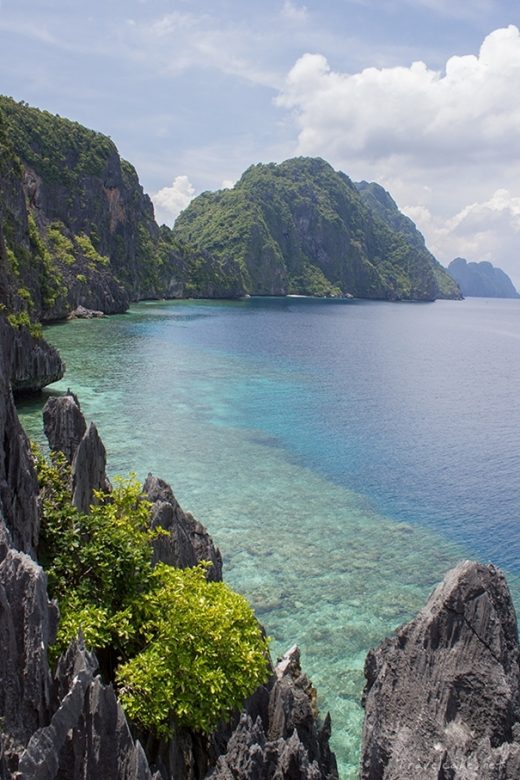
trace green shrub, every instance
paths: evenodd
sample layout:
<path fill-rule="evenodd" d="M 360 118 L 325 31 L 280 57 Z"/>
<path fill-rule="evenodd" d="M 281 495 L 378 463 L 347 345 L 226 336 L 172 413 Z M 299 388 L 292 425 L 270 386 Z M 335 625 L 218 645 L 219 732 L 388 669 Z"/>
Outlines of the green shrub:
<path fill-rule="evenodd" d="M 62 652 L 81 630 L 87 645 L 117 661 L 119 668 L 108 670 L 119 687 L 121 701 L 128 714 L 136 723 L 160 736 L 168 736 L 172 717 L 177 724 L 204 732 L 211 731 L 230 710 L 239 706 L 267 676 L 267 643 L 248 603 L 222 583 L 207 582 L 207 563 L 183 571 L 160 563 L 153 569 L 151 562 L 151 541 L 164 530 L 151 530 L 149 526 L 149 503 L 142 498 L 136 478 L 118 482 L 110 495 L 99 493 L 89 515 L 80 514 L 70 503 L 70 469 L 63 455 L 52 454 L 50 463 L 35 449 L 43 510 L 40 556 L 48 575 L 51 595 L 58 599 L 61 615 L 54 655 Z"/>
<path fill-rule="evenodd" d="M 204 564 L 184 571 L 160 563 L 153 572 L 153 585 L 143 599 L 141 633 L 147 645 L 140 653 L 119 668 L 117 676 L 122 704 L 131 718 L 145 728 L 150 728 L 160 735 L 168 735 L 168 717 L 173 715 L 178 724 L 203 732 L 210 732 L 234 708 L 239 707 L 258 685 L 265 681 L 267 668 L 267 647 L 247 600 L 221 582 L 207 582 Z"/>
<path fill-rule="evenodd" d="M 75 242 L 83 254 L 87 259 L 95 264 L 105 266 L 109 265 L 109 258 L 100 254 L 94 247 L 90 238 L 84 234 L 75 236 Z"/>

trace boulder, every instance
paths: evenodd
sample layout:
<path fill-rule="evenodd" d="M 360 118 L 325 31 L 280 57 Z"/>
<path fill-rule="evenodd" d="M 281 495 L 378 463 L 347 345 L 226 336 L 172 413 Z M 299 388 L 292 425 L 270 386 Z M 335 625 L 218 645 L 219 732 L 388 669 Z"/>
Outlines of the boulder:
<path fill-rule="evenodd" d="M 365 666 L 366 686 L 364 695 L 365 719 L 362 742 L 361 780 L 406 780 L 411 777 L 427 780 L 512 780 L 520 776 L 520 678 L 518 633 L 515 613 L 504 575 L 494 566 L 465 561 L 448 573 L 417 617 L 368 655 Z"/>

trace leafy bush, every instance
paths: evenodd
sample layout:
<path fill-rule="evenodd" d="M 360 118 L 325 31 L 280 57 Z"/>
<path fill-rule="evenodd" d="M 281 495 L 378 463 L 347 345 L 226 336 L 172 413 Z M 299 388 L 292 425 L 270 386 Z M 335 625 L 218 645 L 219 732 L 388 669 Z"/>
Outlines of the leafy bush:
<path fill-rule="evenodd" d="M 151 562 L 151 541 L 164 530 L 151 530 L 149 526 L 149 503 L 142 498 L 136 478 L 118 482 L 110 495 L 96 493 L 97 502 L 88 515 L 78 513 L 70 501 L 70 469 L 63 455 L 52 454 L 50 463 L 35 449 L 43 512 L 40 556 L 48 574 L 50 593 L 59 600 L 61 619 L 54 653 L 62 652 L 81 628 L 86 644 L 113 660 L 103 671 L 119 685 L 121 701 L 128 714 L 136 723 L 160 736 L 168 736 L 172 717 L 178 725 L 205 732 L 211 731 L 230 710 L 239 706 L 267 676 L 267 642 L 246 600 L 222 583 L 207 582 L 207 563 L 183 571 L 160 563 L 153 569 Z"/>

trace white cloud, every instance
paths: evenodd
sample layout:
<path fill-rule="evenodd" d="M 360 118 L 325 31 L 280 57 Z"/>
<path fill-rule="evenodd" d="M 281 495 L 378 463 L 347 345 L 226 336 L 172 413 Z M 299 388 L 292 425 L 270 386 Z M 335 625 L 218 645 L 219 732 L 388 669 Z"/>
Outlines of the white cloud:
<path fill-rule="evenodd" d="M 179 213 L 187 207 L 195 195 L 195 189 L 186 175 L 181 175 L 176 177 L 170 187 L 164 187 L 152 196 L 156 214 L 156 218 L 159 224 L 166 223 L 164 224 L 172 225 Z"/>
<path fill-rule="evenodd" d="M 406 67 L 368 68 L 354 74 L 333 71 L 324 55 L 306 53 L 296 62 L 275 102 L 291 112 L 298 134 L 294 154 L 320 155 L 354 178 L 374 179 L 384 185 L 399 203 L 408 205 L 408 215 L 417 219 L 431 249 L 446 263 L 459 253 L 471 259 L 492 259 L 505 267 L 520 282 L 520 31 L 514 25 L 489 33 L 477 54 L 450 57 L 443 71 L 432 69 L 419 60 Z"/>
<path fill-rule="evenodd" d="M 447 61 L 445 73 L 429 69 L 425 63 L 418 61 L 408 67 L 368 68 L 356 74 L 335 73 L 321 54 L 304 54 L 289 72 L 285 86 L 277 99 L 278 105 L 295 111 L 299 127 L 299 152 L 307 154 L 317 153 L 326 146 L 344 157 L 361 154 L 370 159 L 387 158 L 390 154 L 413 158 L 421 155 L 422 164 L 435 165 L 462 158 L 473 161 L 480 154 L 502 158 L 505 151 L 500 144 L 512 144 L 506 152 L 520 151 L 520 32 L 514 25 L 489 34 L 483 42 L 479 55 L 455 56 Z"/>
<path fill-rule="evenodd" d="M 520 197 L 512 195 L 508 190 L 498 189 L 485 201 L 468 204 L 458 212 L 446 220 L 436 217 L 424 206 L 404 206 L 403 210 L 428 237 L 430 250 L 446 265 L 456 256 L 461 256 L 471 261 L 489 260 L 503 269 L 510 275 L 516 287 L 520 289 Z"/>
<path fill-rule="evenodd" d="M 175 11 L 141 25 L 136 31 L 133 43 L 138 51 L 157 66 L 162 73 L 171 76 L 176 76 L 192 68 L 207 68 L 257 84 L 278 88 L 282 81 L 282 74 L 274 71 L 268 58 L 260 57 L 258 53 L 265 45 L 263 33 L 252 28 L 247 21 L 225 21 L 206 13 L 179 12 Z"/>

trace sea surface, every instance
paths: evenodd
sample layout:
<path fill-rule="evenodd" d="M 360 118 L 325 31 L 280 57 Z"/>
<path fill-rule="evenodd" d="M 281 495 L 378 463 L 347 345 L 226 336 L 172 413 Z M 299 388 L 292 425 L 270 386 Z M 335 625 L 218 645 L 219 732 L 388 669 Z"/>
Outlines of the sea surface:
<path fill-rule="evenodd" d="M 150 471 L 170 482 L 179 502 L 207 526 L 224 555 L 226 581 L 249 598 L 271 637 L 274 656 L 299 643 L 304 667 L 318 689 L 321 712 L 332 712 L 333 741 L 344 780 L 357 777 L 362 714 L 363 663 L 367 650 L 416 612 L 445 571 L 463 557 L 491 561 L 505 568 L 518 605 L 520 600 L 520 301 L 478 299 L 417 304 L 325 300 L 256 298 L 237 302 L 186 301 L 141 303 L 122 316 L 49 326 L 44 335 L 59 348 L 67 366 L 66 379 L 45 390 L 42 399 L 20 402 L 23 423 L 31 436 L 42 442 L 41 407 L 47 396 L 71 388 L 78 394 L 86 417 L 94 420 L 107 447 L 111 475 L 135 472 L 142 478 Z"/>

